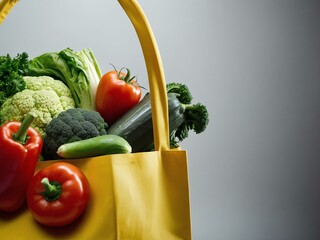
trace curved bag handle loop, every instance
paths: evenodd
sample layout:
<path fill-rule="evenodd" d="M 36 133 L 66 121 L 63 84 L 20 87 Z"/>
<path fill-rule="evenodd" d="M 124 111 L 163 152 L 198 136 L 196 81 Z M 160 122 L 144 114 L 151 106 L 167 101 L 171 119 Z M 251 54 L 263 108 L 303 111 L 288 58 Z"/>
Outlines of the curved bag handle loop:
<path fill-rule="evenodd" d="M 8 14 L 13 7 L 19 0 L 0 0 L 0 24 L 1 24 Z"/>
<path fill-rule="evenodd" d="M 132 23 L 138 36 L 143 53 L 147 71 L 150 90 L 150 95 L 152 112 L 153 130 L 155 150 L 169 150 L 170 148 L 169 136 L 168 107 L 165 78 L 161 59 L 157 44 L 153 33 L 149 23 L 142 9 L 136 0 L 117 0 L 120 4 Z M 19 1 L 17 0 L 0 0 L 0 25 L 14 5 Z"/>
<path fill-rule="evenodd" d="M 170 149 L 169 136 L 168 109 L 168 105 L 164 73 L 161 59 L 157 44 L 153 33 L 145 14 L 136 0 L 118 0 L 118 1 L 131 21 L 137 33 L 143 53 L 148 74 L 148 78 L 150 90 L 150 95 L 152 110 L 152 115 L 154 138 L 155 150 L 166 150 Z"/>

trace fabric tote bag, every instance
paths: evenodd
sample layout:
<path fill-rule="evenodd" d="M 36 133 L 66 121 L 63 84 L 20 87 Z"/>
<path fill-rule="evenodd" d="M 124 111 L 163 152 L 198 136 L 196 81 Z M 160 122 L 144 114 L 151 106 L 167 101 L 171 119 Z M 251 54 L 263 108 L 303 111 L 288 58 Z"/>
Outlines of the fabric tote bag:
<path fill-rule="evenodd" d="M 155 150 L 150 152 L 143 152 L 127 154 L 117 154 L 71 160 L 57 160 L 38 162 L 37 171 L 58 161 L 66 161 L 79 167 L 88 178 L 91 189 L 91 197 L 88 207 L 78 220 L 65 227 L 45 227 L 35 221 L 26 206 L 14 213 L 0 213 L 0 239 L 11 240 L 25 239 L 30 240 L 66 239 L 87 240 L 112 239 L 152 240 L 191 239 L 191 233 L 187 152 L 180 149 L 170 149 L 169 138 L 168 106 L 163 68 L 155 39 L 147 19 L 137 1 L 133 0 L 118 0 L 120 4 L 133 24 L 140 42 L 144 56 L 147 69 L 151 100 Z M 3 0 L 0 3 L 0 24 L 16 2 Z"/>

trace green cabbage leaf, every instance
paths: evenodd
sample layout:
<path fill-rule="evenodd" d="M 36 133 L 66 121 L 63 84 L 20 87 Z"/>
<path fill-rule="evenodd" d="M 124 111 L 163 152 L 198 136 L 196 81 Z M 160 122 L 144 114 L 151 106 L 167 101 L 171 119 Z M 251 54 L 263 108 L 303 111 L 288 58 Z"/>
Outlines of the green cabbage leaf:
<path fill-rule="evenodd" d="M 45 53 L 31 60 L 30 62 L 28 76 L 50 76 L 57 80 L 61 80 L 67 85 L 71 92 L 74 100 L 77 107 L 91 110 L 95 110 L 95 100 L 96 90 L 101 77 L 101 71 L 94 55 L 91 49 L 87 48 L 80 51 L 76 52 L 69 48 L 63 50 L 58 52 Z"/>

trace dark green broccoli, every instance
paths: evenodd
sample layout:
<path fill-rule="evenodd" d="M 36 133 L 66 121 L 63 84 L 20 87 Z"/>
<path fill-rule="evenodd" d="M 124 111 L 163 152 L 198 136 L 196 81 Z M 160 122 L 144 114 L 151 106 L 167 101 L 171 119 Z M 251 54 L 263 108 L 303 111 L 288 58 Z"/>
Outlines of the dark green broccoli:
<path fill-rule="evenodd" d="M 193 98 L 189 89 L 187 86 L 187 85 L 180 83 L 168 83 L 166 86 L 167 93 L 175 93 L 179 94 L 177 97 L 180 102 L 184 104 L 190 104 Z"/>
<path fill-rule="evenodd" d="M 209 120 L 209 115 L 206 106 L 200 103 L 195 104 L 191 103 L 193 98 L 189 89 L 185 84 L 177 83 L 168 83 L 166 87 L 168 93 L 173 93 L 177 94 L 176 97 L 180 103 L 180 113 L 183 117 L 183 122 L 176 128 L 171 130 L 170 137 L 171 145 L 176 145 L 173 143 L 178 143 L 187 138 L 190 130 L 192 130 L 197 134 L 203 132 L 206 128 L 208 124 Z M 169 113 L 169 118 L 171 117 Z"/>
<path fill-rule="evenodd" d="M 185 118 L 183 123 L 176 130 L 171 133 L 171 138 L 172 142 L 177 137 L 180 142 L 189 136 L 188 135 L 189 130 L 193 130 L 196 134 L 202 133 L 205 130 L 207 126 L 209 121 L 209 117 L 208 112 L 206 106 L 200 103 L 196 104 L 181 104 L 181 108 L 183 113 L 184 113 Z"/>
<path fill-rule="evenodd" d="M 72 108 L 62 112 L 56 117 L 51 120 L 47 126 L 45 130 L 45 135 L 43 143 L 42 155 L 45 160 L 52 159 L 58 159 L 58 156 L 56 152 L 59 147 L 64 144 L 107 134 L 107 130 L 108 126 L 98 112 L 91 110 L 87 110 L 79 108 Z"/>

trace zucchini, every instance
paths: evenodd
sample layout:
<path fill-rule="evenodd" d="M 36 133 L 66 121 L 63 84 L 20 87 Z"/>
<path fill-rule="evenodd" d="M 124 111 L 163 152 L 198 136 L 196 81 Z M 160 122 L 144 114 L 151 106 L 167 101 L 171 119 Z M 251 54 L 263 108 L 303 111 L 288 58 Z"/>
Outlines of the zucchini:
<path fill-rule="evenodd" d="M 122 137 L 128 141 L 132 148 L 132 152 L 150 151 L 153 145 L 153 138 L 152 115 L 150 97 L 148 93 L 143 99 L 113 124 L 109 128 L 107 131 L 109 135 L 110 134 L 117 135 Z M 177 98 L 177 94 L 173 93 L 168 93 L 169 124 L 170 133 L 179 127 L 184 121 L 184 116 L 181 110 L 181 104 Z"/>
<path fill-rule="evenodd" d="M 132 149 L 129 143 L 123 138 L 119 136 L 115 135 L 108 134 L 91 138 L 74 142 L 68 143 L 62 145 L 58 148 L 57 153 L 60 157 L 65 158 L 78 158 L 93 157 L 103 155 L 113 154 L 126 153 L 131 153 Z"/>

